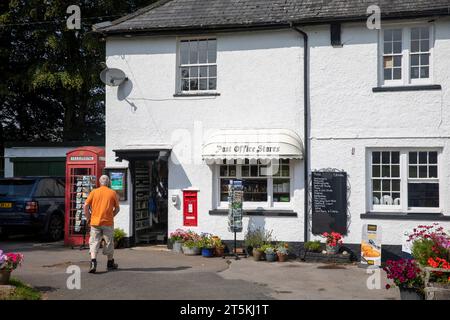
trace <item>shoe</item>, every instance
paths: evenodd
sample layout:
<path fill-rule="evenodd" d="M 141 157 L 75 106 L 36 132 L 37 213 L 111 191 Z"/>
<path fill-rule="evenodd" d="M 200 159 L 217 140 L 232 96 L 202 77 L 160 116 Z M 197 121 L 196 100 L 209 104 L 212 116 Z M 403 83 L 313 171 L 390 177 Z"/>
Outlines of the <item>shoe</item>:
<path fill-rule="evenodd" d="M 89 272 L 90 273 L 96 273 L 97 263 L 96 261 L 91 261 Z"/>
<path fill-rule="evenodd" d="M 118 269 L 118 264 L 114 263 L 114 259 L 110 260 L 109 260 L 107 264 L 107 270 L 110 271 Z"/>

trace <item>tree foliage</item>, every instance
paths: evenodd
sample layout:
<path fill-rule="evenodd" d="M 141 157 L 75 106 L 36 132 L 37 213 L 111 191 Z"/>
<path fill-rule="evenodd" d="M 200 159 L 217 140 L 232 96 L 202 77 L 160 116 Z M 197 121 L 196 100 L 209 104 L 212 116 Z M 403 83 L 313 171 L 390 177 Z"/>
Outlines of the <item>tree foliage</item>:
<path fill-rule="evenodd" d="M 105 56 L 104 44 L 92 30 L 92 25 L 99 22 L 113 20 L 153 2 L 152 0 L 1 0 L 0 8 L 0 145 L 5 141 L 85 141 L 100 140 L 104 138 L 104 87 L 99 78 Z M 69 15 L 65 12 L 70 5 L 78 5 L 81 9 L 81 31 L 67 30 L 66 21 Z"/>

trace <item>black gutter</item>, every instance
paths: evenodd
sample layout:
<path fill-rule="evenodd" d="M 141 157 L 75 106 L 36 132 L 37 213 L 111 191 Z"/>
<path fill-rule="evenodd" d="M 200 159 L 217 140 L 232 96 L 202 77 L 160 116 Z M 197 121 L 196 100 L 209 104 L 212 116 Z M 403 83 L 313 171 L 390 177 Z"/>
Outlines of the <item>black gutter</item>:
<path fill-rule="evenodd" d="M 303 60 L 304 64 L 303 68 L 304 102 L 303 111 L 304 109 L 304 153 L 303 157 L 304 161 L 304 242 L 307 242 L 309 238 L 308 226 L 309 200 L 309 179 L 308 181 L 309 173 L 309 151 L 309 133 L 308 135 L 309 128 L 308 124 L 309 112 L 309 79 L 308 74 L 309 74 L 308 41 L 308 35 L 303 31 L 297 27 L 291 24 L 291 28 L 297 32 L 303 37 L 304 43 L 304 51 Z"/>

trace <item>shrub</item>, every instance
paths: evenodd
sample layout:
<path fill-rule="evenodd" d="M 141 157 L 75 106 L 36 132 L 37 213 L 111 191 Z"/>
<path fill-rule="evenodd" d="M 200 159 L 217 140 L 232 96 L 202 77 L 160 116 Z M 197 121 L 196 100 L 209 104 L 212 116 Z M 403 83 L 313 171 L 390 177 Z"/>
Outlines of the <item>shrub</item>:
<path fill-rule="evenodd" d="M 114 241 L 117 241 L 115 242 L 120 243 L 126 236 L 126 235 L 125 231 L 119 228 L 115 228 L 117 229 L 114 229 Z"/>
<path fill-rule="evenodd" d="M 257 229 L 250 231 L 246 233 L 244 242 L 246 247 L 260 248 L 260 247 L 273 241 L 272 236 L 272 231 L 265 231 L 264 229 L 258 228 Z"/>
<path fill-rule="evenodd" d="M 321 244 L 319 240 L 315 240 L 317 241 L 309 241 L 304 244 L 304 248 L 308 251 L 315 252 L 321 252 Z"/>

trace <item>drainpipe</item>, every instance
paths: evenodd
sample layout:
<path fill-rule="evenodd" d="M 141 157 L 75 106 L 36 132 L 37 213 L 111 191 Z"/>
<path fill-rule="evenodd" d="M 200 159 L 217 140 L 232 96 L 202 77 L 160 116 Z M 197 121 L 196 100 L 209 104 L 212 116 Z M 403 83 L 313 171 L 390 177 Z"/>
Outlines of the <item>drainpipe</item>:
<path fill-rule="evenodd" d="M 308 35 L 303 31 L 297 27 L 291 22 L 290 27 L 297 32 L 303 37 L 304 43 L 304 51 L 303 60 L 304 64 L 303 69 L 304 101 L 304 157 L 303 155 L 304 161 L 304 242 L 307 242 L 309 238 L 308 226 L 309 200 L 309 183 L 308 179 L 309 175 L 309 151 L 309 133 L 308 135 L 309 128 L 308 123 L 309 113 L 308 115 L 309 107 L 309 79 L 308 74 L 309 70 L 308 49 Z"/>

